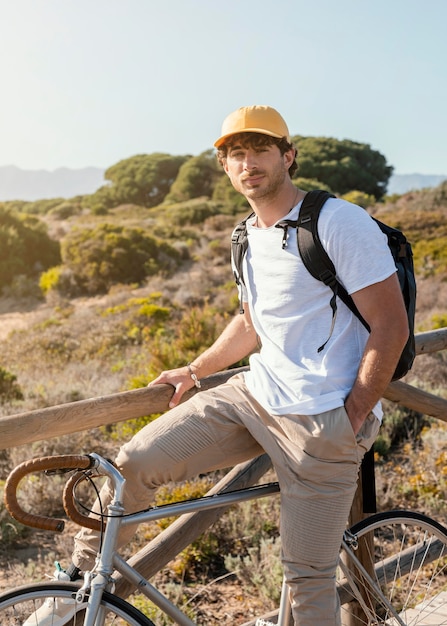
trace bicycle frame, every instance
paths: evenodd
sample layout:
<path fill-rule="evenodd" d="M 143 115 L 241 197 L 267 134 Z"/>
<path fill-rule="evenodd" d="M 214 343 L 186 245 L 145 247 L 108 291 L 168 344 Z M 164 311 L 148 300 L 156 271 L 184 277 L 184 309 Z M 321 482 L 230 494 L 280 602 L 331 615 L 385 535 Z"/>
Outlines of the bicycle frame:
<path fill-rule="evenodd" d="M 89 598 L 84 622 L 84 626 L 94 626 L 102 623 L 99 611 L 101 595 L 104 590 L 113 591 L 113 571 L 119 572 L 122 576 L 133 584 L 135 588 L 157 606 L 180 626 L 197 626 L 194 622 L 117 553 L 116 546 L 120 527 L 154 521 L 168 517 L 223 507 L 279 493 L 279 486 L 276 482 L 213 495 L 191 500 L 154 507 L 145 511 L 123 516 L 124 512 L 121 499 L 125 486 L 125 480 L 113 466 L 98 455 L 90 454 L 96 461 L 99 472 L 107 475 L 113 481 L 115 497 L 108 507 L 107 512 L 108 516 L 103 538 L 103 547 L 93 570 L 87 573 L 84 583 L 78 592 L 76 599 L 80 602 L 84 601 L 85 594 L 89 590 Z M 291 613 L 287 586 L 284 580 L 282 587 L 280 606 L 278 615 L 277 626 L 289 626 Z M 355 541 L 346 532 L 342 545 L 349 558 L 367 577 L 372 587 L 376 586 L 373 579 L 369 576 L 354 553 Z M 355 583 L 350 577 L 348 568 L 341 563 L 341 568 L 346 577 L 351 590 L 367 615 L 370 611 Z M 398 624 L 405 626 L 391 604 L 387 602 L 388 609 Z"/>
<path fill-rule="evenodd" d="M 154 521 L 168 517 L 229 506 L 254 499 L 279 493 L 279 486 L 276 482 L 203 497 L 193 500 L 159 506 L 140 512 L 123 516 L 122 496 L 125 486 L 125 478 L 107 461 L 94 453 L 90 455 L 94 460 L 98 473 L 107 475 L 113 481 L 115 497 L 107 508 L 107 523 L 104 530 L 102 550 L 98 555 L 96 564 L 91 572 L 87 572 L 84 582 L 77 595 L 77 601 L 83 601 L 85 594 L 89 590 L 89 598 L 85 617 L 84 626 L 96 626 L 102 590 L 112 590 L 114 582 L 112 576 L 113 571 L 117 571 L 134 585 L 137 589 L 177 623 L 181 626 L 197 626 L 180 609 L 171 602 L 135 569 L 126 562 L 116 551 L 117 540 L 120 527 Z M 289 626 L 285 617 L 282 622 L 278 622 L 278 626 Z M 281 596 L 288 598 L 286 593 Z M 288 613 L 284 608 L 283 613 Z"/>

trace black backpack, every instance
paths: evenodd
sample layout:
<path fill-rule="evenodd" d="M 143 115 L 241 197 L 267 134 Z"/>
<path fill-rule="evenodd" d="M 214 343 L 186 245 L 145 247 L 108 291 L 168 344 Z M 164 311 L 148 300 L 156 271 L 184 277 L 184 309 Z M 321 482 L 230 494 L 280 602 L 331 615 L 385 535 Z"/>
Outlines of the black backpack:
<path fill-rule="evenodd" d="M 319 238 L 317 227 L 319 213 L 327 199 L 335 196 L 325 191 L 315 190 L 306 194 L 301 207 L 298 221 L 286 220 L 279 222 L 276 226 L 284 229 L 283 247 L 287 246 L 287 231 L 290 226 L 297 229 L 298 248 L 304 264 L 313 277 L 326 284 L 333 292 L 330 302 L 334 322 L 337 305 L 336 300 L 338 296 L 359 319 L 369 331 L 369 326 L 360 314 L 351 297 L 341 283 L 337 280 L 335 267 L 325 250 Z M 414 322 L 416 301 L 416 286 L 411 245 L 401 231 L 372 218 L 386 235 L 389 247 L 396 265 L 398 277 L 407 313 L 410 334 L 394 373 L 393 380 L 401 379 L 412 366 L 415 356 Z M 231 249 L 235 279 L 238 286 L 243 282 L 242 262 L 248 245 L 246 223 L 253 213 L 236 226 L 232 234 Z M 325 343 L 317 351 L 324 350 Z"/>

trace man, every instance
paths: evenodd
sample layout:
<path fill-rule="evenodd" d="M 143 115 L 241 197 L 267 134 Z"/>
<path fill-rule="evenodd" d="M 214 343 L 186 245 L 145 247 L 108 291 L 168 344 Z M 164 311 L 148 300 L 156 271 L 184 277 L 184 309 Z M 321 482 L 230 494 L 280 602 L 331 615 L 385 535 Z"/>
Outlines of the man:
<path fill-rule="evenodd" d="M 290 177 L 296 169 L 296 150 L 290 142 L 288 127 L 278 112 L 270 107 L 257 105 L 238 109 L 225 119 L 220 138 L 215 142 L 219 160 L 235 189 L 246 197 L 255 215 L 247 222 L 248 246 L 244 264 L 243 314 L 237 314 L 214 344 L 189 365 L 161 373 L 151 384 L 170 383 L 174 389 L 168 412 L 141 430 L 119 453 L 116 461 L 127 479 L 126 510 L 135 512 L 150 504 L 155 488 L 169 480 L 180 481 L 202 472 L 232 466 L 267 451 L 275 468 L 281 489 L 281 532 L 283 565 L 290 590 L 295 624 L 301 626 L 337 626 L 340 622 L 334 577 L 340 544 L 355 491 L 359 466 L 364 453 L 373 444 L 381 419 L 380 399 L 390 380 L 408 336 L 407 318 L 391 254 L 381 232 L 363 209 L 338 199 L 328 199 L 319 218 L 319 235 L 337 270 L 338 275 L 370 328 L 370 333 L 340 301 L 333 329 L 328 287 L 313 278 L 305 268 L 298 253 L 295 230 L 287 234 L 287 247 L 282 246 L 284 230 L 274 226 L 285 217 L 296 220 L 305 192 L 295 186 Z M 250 370 L 209 391 L 199 393 L 181 405 L 182 394 L 210 374 L 224 369 L 250 354 Z M 70 577 L 93 565 L 99 537 L 91 530 L 82 530 L 76 537 Z M 124 530 L 121 542 L 129 540 L 133 530 Z M 65 607 L 58 626 L 70 618 Z M 100 497 L 106 500 L 110 497 L 106 485 Z"/>

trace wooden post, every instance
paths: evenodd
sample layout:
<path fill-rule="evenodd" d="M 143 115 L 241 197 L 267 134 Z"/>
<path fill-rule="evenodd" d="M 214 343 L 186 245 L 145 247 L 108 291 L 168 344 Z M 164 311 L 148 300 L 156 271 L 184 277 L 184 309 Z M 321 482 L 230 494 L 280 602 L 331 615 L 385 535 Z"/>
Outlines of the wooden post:
<path fill-rule="evenodd" d="M 361 626 L 367 623 L 366 617 L 358 601 L 354 600 L 348 603 L 348 608 L 346 611 L 342 610 L 342 626 Z M 360 472 L 356 492 L 351 509 L 348 523 L 349 527 L 366 517 L 363 511 L 363 489 L 362 472 Z M 364 566 L 368 562 L 368 549 L 364 542 L 360 542 L 356 555 Z M 350 570 L 352 565 L 349 561 L 344 562 Z M 355 580 L 355 572 L 353 574 Z"/>

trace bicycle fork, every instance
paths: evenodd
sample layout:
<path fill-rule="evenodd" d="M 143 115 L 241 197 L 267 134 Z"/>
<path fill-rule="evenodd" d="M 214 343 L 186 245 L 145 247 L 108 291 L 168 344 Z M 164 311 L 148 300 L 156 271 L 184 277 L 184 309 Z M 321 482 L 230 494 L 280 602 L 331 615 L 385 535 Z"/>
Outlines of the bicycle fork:
<path fill-rule="evenodd" d="M 85 602 L 85 597 L 88 593 L 88 599 L 84 621 L 84 626 L 103 626 L 105 618 L 105 609 L 101 607 L 103 592 L 107 590 L 113 592 L 114 581 L 112 575 L 114 570 L 111 556 L 115 548 L 124 508 L 122 501 L 122 495 L 126 481 L 113 467 L 109 476 L 115 482 L 115 499 L 107 506 L 107 521 L 102 543 L 102 550 L 98 555 L 93 569 L 85 574 L 83 584 L 76 595 L 76 602 Z"/>
<path fill-rule="evenodd" d="M 278 616 L 277 626 L 291 626 L 291 613 L 290 592 L 287 584 L 285 578 L 283 578 L 279 611 Z"/>
<path fill-rule="evenodd" d="M 101 606 L 101 601 L 103 592 L 110 584 L 110 579 L 101 574 L 94 574 L 91 572 L 87 572 L 85 576 L 83 585 L 76 594 L 76 601 L 80 603 L 84 602 L 86 594 L 89 594 L 84 621 L 84 626 L 101 626 L 104 624 L 105 616 L 104 610 Z"/>

